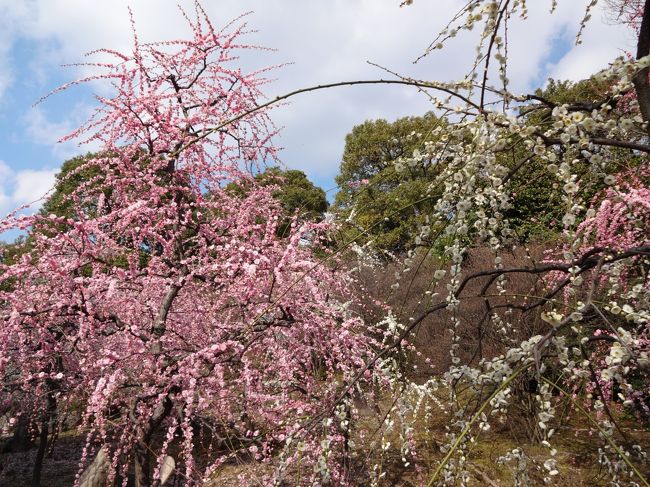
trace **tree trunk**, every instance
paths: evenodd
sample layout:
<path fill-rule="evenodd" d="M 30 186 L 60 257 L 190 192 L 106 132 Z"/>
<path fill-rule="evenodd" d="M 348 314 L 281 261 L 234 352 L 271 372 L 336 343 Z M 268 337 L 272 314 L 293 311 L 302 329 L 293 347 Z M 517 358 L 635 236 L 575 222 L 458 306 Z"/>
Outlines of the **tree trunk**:
<path fill-rule="evenodd" d="M 49 432 L 49 418 L 45 417 L 42 422 L 39 438 L 39 442 L 38 451 L 35 459 L 32 476 L 32 487 L 40 487 L 43 461 L 47 447 L 47 443 Z"/>
<path fill-rule="evenodd" d="M 29 433 L 29 429 L 30 419 L 25 415 L 20 415 L 12 436 L 1 448 L 0 452 L 5 453 L 23 452 L 31 449 L 33 445 L 33 441 Z"/>
<path fill-rule="evenodd" d="M 109 465 L 110 464 L 106 446 L 103 446 L 98 452 L 94 460 L 85 470 L 80 478 L 79 487 L 106 487 Z"/>
<path fill-rule="evenodd" d="M 55 419 L 56 411 L 56 401 L 52 393 L 49 393 L 47 397 L 47 402 L 46 409 L 43 414 L 40 431 L 38 451 L 35 459 L 32 476 L 32 487 L 40 487 L 43 463 L 44 458 L 47 451 L 50 426 L 51 422 Z"/>
<path fill-rule="evenodd" d="M 150 487 L 153 485 L 160 485 L 159 482 L 153 483 L 151 477 L 152 470 L 151 465 L 152 454 L 151 447 L 152 439 L 154 434 L 161 423 L 172 411 L 173 403 L 169 396 L 166 396 L 162 403 L 158 405 L 146 426 L 140 431 L 138 444 L 136 446 L 134 458 L 135 482 L 135 487 Z"/>
<path fill-rule="evenodd" d="M 650 68 L 646 67 L 638 72 L 634 77 L 633 80 L 641 113 L 646 124 L 646 131 L 650 136 L 650 84 L 649 82 Z M 640 59 L 650 54 L 650 0 L 645 0 L 643 16 L 638 38 L 636 59 Z"/>

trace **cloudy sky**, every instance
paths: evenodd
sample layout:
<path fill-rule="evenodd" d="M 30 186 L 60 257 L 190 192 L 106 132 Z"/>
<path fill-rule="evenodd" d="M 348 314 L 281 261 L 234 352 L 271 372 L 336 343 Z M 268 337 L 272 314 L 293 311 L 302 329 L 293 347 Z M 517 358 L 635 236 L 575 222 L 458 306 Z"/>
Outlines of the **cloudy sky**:
<path fill-rule="evenodd" d="M 131 35 L 127 7 L 131 5 L 141 40 L 154 40 L 181 38 L 187 29 L 177 9 L 178 3 L 191 9 L 191 1 L 163 0 L 0 0 L 0 213 L 5 214 L 20 204 L 37 201 L 48 191 L 63 160 L 88 150 L 69 143 L 59 145 L 56 141 L 83 121 L 93 108 L 92 87 L 81 87 L 55 96 L 34 107 L 34 102 L 52 89 L 81 75 L 81 68 L 60 66 L 84 60 L 83 53 L 101 47 L 129 50 Z M 298 88 L 327 82 L 385 77 L 384 73 L 366 62 L 371 61 L 407 76 L 431 80 L 449 81 L 462 78 L 474 58 L 473 38 L 461 37 L 414 66 L 413 62 L 464 1 L 458 0 L 417 0 L 409 8 L 399 8 L 399 0 L 203 0 L 203 5 L 215 25 L 222 25 L 243 12 L 254 12 L 245 19 L 257 33 L 250 35 L 251 42 L 276 49 L 244 60 L 248 67 L 292 63 L 275 72 L 276 81 L 266 89 L 272 97 Z M 426 98 L 411 88 L 394 86 L 372 87 L 364 86 L 322 91 L 294 98 L 291 104 L 273 112 L 276 123 L 285 128 L 277 144 L 285 148 L 281 156 L 287 166 L 303 169 L 319 186 L 332 189 L 346 135 L 354 125 L 373 118 L 394 119 L 401 116 L 422 114 L 430 108 Z M 509 33 L 511 89 L 525 93 L 543 84 L 548 77 L 578 80 L 602 68 L 625 49 L 630 50 L 634 40 L 626 28 L 606 22 L 600 9 L 587 28 L 582 46 L 574 46 L 574 38 L 588 0 L 560 0 L 557 13 L 548 16 L 550 0 L 529 0 L 529 21 L 512 25 Z"/>

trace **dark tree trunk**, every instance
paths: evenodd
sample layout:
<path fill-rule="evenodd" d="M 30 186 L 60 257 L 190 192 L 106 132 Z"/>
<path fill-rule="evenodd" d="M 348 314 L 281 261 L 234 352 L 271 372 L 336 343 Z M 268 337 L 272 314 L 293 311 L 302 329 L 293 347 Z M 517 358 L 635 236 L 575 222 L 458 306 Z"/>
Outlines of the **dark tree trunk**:
<path fill-rule="evenodd" d="M 641 113 L 645 122 L 647 123 L 646 130 L 650 136 L 650 83 L 649 81 L 650 67 L 646 67 L 634 75 L 633 81 L 636 91 Z M 646 0 L 644 6 L 644 11 L 638 39 L 636 59 L 640 59 L 650 54 L 650 0 Z"/>
<path fill-rule="evenodd" d="M 50 425 L 55 418 L 56 412 L 56 400 L 51 392 L 47 397 L 47 405 L 42 418 L 39 439 L 38 451 L 35 459 L 32 476 L 32 487 L 40 487 L 41 481 L 43 462 L 48 446 L 48 440 L 50 429 Z"/>
<path fill-rule="evenodd" d="M 136 446 L 134 463 L 135 477 L 135 487 L 147 487 L 159 485 L 159 482 L 153 483 L 151 478 L 152 442 L 153 436 L 160 425 L 172 411 L 173 403 L 168 395 L 156 409 L 148 422 L 146 427 L 140 432 L 138 445 Z"/>
<path fill-rule="evenodd" d="M 32 476 L 32 487 L 40 487 L 41 483 L 42 467 L 45 454 L 47 447 L 49 431 L 49 418 L 44 418 L 42 422 L 39 438 L 39 442 L 38 451 L 35 459 Z"/>
<path fill-rule="evenodd" d="M 33 440 L 29 433 L 29 429 L 30 419 L 25 415 L 21 415 L 19 418 L 14 430 L 12 437 L 1 446 L 0 452 L 5 453 L 10 453 L 26 451 L 33 447 Z"/>

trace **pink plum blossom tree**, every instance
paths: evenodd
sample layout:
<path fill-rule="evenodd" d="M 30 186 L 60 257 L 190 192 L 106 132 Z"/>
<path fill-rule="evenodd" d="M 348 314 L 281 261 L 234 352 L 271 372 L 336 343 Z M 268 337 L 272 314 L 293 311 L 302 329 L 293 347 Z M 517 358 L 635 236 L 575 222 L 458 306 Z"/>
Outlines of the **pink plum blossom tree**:
<path fill-rule="evenodd" d="M 88 464 L 99 446 L 107 463 L 106 482 L 134 474 L 138 486 L 160 484 L 161 468 L 171 451 L 187 486 L 201 484 L 219 467 L 242 452 L 256 460 L 268 460 L 284 448 L 283 469 L 308 458 L 306 477 L 330 478 L 339 485 L 345 441 L 340 419 L 333 415 L 339 384 L 356 371 L 372 350 L 373 341 L 361 333 L 361 322 L 347 308 L 346 274 L 313 257 L 327 223 L 291 225 L 289 239 L 276 238 L 282 210 L 272 194 L 275 187 L 258 185 L 251 173 L 266 161 L 277 159 L 271 137 L 277 132 L 266 110 L 259 110 L 265 69 L 245 73 L 236 64 L 238 53 L 256 48 L 242 42 L 246 27 L 239 18 L 222 30 L 215 29 L 197 2 L 195 17 L 184 14 L 192 33 L 189 39 L 144 44 L 134 31 L 132 53 L 101 50 L 91 53 L 114 59 L 90 65 L 104 71 L 71 84 L 97 80 L 110 83 L 113 95 L 97 96 L 99 106 L 91 119 L 68 137 L 99 144 L 99 154 L 86 160 L 75 170 L 94 174 L 67 197 L 74 207 L 73 217 L 56 215 L 10 216 L 2 222 L 2 230 L 23 229 L 29 233 L 30 249 L 15 265 L 2 265 L 2 326 L 0 330 L 0 370 L 3 400 L 11 397 L 15 411 L 40 419 L 41 446 L 33 483 L 39 484 L 39 463 L 56 420 L 75 408 L 82 412 L 82 431 L 88 432 L 81 468 Z M 249 189 L 245 195 L 232 195 L 224 186 L 244 179 Z M 323 420 L 307 428 L 305 419 L 321 416 Z"/>

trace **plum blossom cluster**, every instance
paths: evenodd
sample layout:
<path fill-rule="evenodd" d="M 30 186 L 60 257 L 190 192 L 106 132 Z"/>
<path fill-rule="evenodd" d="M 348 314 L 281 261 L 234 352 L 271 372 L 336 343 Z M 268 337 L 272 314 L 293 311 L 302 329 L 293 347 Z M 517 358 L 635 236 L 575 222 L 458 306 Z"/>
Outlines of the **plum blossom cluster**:
<path fill-rule="evenodd" d="M 650 58 L 644 55 L 635 60 L 618 58 L 597 77 L 609 87 L 600 100 L 561 104 L 536 95 L 521 95 L 508 92 L 506 43 L 508 22 L 527 15 L 526 2 L 469 1 L 423 55 L 431 55 L 463 30 L 482 29 L 475 62 L 465 80 L 441 85 L 442 95 L 429 94 L 433 104 L 450 122 L 434 129 L 416 150 L 393 161 L 397 173 L 422 162 L 440 168 L 426 195 L 437 198 L 434 211 L 416 237 L 417 245 L 427 253 L 443 244 L 448 266 L 429 277 L 436 291 L 422 297 L 428 303 L 423 314 L 448 320 L 451 365 L 442 377 L 422 387 L 405 388 L 419 393 L 425 406 L 451 418 L 441 463 L 426 479 L 428 485 L 466 485 L 473 474 L 468 450 L 493 423 L 506 421 L 525 403 L 530 415 L 530 435 L 548 449 L 548 459 L 535 466 L 520 447 L 503 457 L 503 463 L 513 466 L 515 483 L 521 484 L 534 475 L 551 485 L 561 472 L 553 437 L 560 420 L 556 413 L 559 397 L 570 401 L 576 414 L 585 415 L 602 440 L 600 461 L 616 484 L 648 485 L 637 468 L 645 462 L 645 452 L 626 435 L 612 408 L 624 410 L 647 422 L 647 403 L 650 308 L 649 180 L 647 170 L 647 122 L 641 102 L 618 107 L 634 89 L 637 75 L 648 68 Z M 530 257 L 525 265 L 505 265 L 508 254 L 522 247 L 509 219 L 518 189 L 511 182 L 532 164 L 538 165 L 556 194 L 562 216 L 558 239 L 543 260 Z M 483 357 L 481 342 L 471 352 L 462 331 L 467 328 L 482 330 L 476 341 L 487 335 L 500 338 L 503 353 Z M 466 268 L 466 256 L 476 247 L 488 248 L 493 256 L 492 265 L 476 273 Z M 514 287 L 516 278 L 523 275 L 533 278 L 530 291 L 524 295 Z M 463 311 L 478 298 L 485 304 L 479 315 Z M 449 392 L 449 400 L 443 405 L 429 399 L 442 389 Z M 410 251 L 405 263 L 406 268 L 417 267 L 418 252 Z M 589 2 L 580 30 L 589 19 L 596 2 Z M 422 317 L 413 317 L 405 328 L 415 330 Z M 592 418 L 587 409 L 596 407 L 596 418 Z M 397 272 L 395 289 L 404 275 Z M 395 408 L 409 409 L 396 400 Z M 498 77 L 499 87 L 488 83 Z"/>
<path fill-rule="evenodd" d="M 146 44 L 134 34 L 133 52 L 100 51 L 116 60 L 95 65 L 104 72 L 80 81 L 105 80 L 114 88 L 112 97 L 100 97 L 96 115 L 70 137 L 99 142 L 102 148 L 68 176 L 84 171 L 93 175 L 67 197 L 72 215 L 9 216 L 1 224 L 2 230 L 28 229 L 28 250 L 14 263 L 2 265 L 0 348 L 1 399 L 15 401 L 14 411 L 51 425 L 72 409 L 82 408 L 81 430 L 88 433 L 79 474 L 101 446 L 99 459 L 105 459 L 104 482 L 123 481 L 134 474 L 139 485 L 155 485 L 173 454 L 177 474 L 186 485 L 202 485 L 226 462 L 243 455 L 269 463 L 281 449 L 292 446 L 268 484 L 289 468 L 315 483 L 330 481 L 343 486 L 341 457 L 345 447 L 345 422 L 336 408 L 340 382 L 350 379 L 368 358 L 375 344 L 347 305 L 347 275 L 313 256 L 329 224 L 293 223 L 286 239 L 276 236 L 282 209 L 272 195 L 273 188 L 257 185 L 250 172 L 277 154 L 270 140 L 276 131 L 266 111 L 258 109 L 264 72 L 245 73 L 234 64 L 239 52 L 252 47 L 242 43 L 245 23 L 216 30 L 197 3 L 195 18 L 185 14 L 193 35 L 190 39 Z M 227 183 L 246 181 L 247 193 L 235 195 L 227 189 Z M 307 234 L 312 245 L 300 245 Z M 316 416 L 323 422 L 307 425 Z"/>

